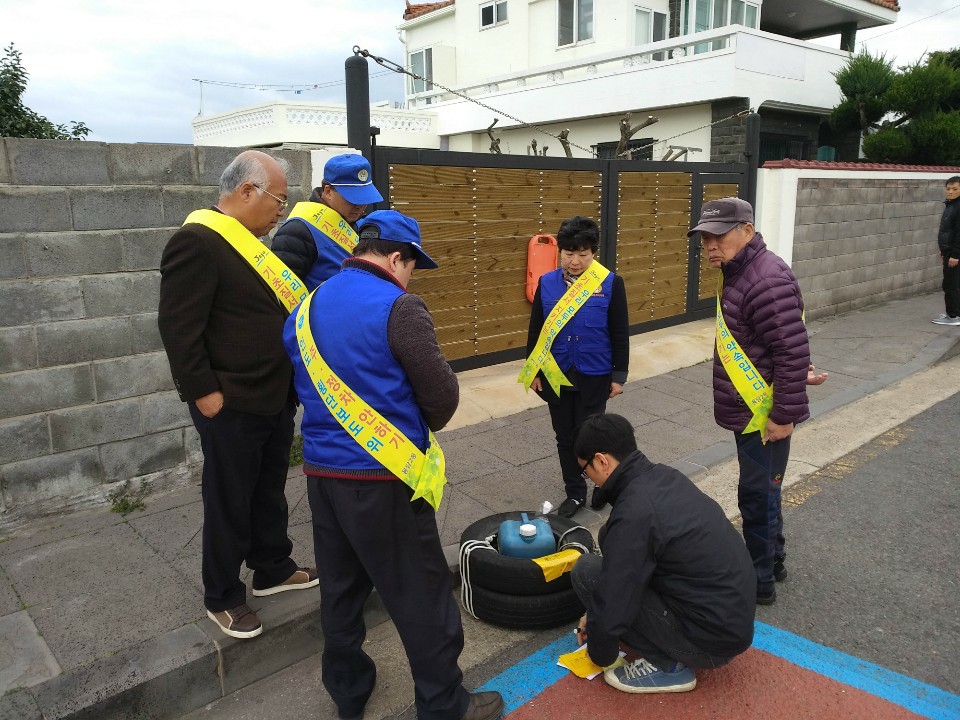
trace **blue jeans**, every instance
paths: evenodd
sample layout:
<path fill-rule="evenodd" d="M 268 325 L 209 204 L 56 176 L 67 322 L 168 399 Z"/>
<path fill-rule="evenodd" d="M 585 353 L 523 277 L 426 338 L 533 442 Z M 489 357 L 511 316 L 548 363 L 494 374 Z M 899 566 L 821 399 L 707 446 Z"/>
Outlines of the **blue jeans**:
<path fill-rule="evenodd" d="M 742 533 L 756 571 L 758 592 L 767 593 L 773 590 L 774 584 L 773 570 L 774 561 L 785 557 L 781 500 L 781 489 L 790 449 L 790 436 L 780 441 L 762 443 L 760 431 L 747 434 L 735 433 L 740 472 L 738 490 L 738 503 L 742 518 Z"/>

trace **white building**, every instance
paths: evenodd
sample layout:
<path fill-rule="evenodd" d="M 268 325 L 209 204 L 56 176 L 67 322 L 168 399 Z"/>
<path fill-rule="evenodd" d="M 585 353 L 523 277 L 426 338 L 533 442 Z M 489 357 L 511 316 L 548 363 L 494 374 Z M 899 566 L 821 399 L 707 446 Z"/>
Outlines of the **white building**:
<path fill-rule="evenodd" d="M 428 4 L 407 4 L 400 29 L 405 46 L 407 67 L 423 79 L 408 78 L 405 110 L 372 111 L 371 124 L 381 128 L 378 144 L 488 152 L 494 142 L 502 153 L 527 154 L 546 150 L 551 157 L 565 154 L 558 137 L 567 130 L 572 157 L 614 157 L 621 134 L 621 120 L 627 112 L 631 128 L 651 116 L 657 119 L 630 137 L 633 157 L 659 160 L 686 152 L 682 159 L 697 161 L 741 160 L 744 132 L 736 113 L 752 108 L 761 114 L 761 159 L 816 159 L 819 147 L 841 145 L 824 121 L 840 96 L 833 75 L 847 62 L 858 30 L 893 23 L 899 9 L 897 0 L 449 0 Z M 346 143 L 345 108 L 304 104 L 261 106 L 194 121 L 196 144 Z M 834 36 L 835 49 L 809 41 Z"/>

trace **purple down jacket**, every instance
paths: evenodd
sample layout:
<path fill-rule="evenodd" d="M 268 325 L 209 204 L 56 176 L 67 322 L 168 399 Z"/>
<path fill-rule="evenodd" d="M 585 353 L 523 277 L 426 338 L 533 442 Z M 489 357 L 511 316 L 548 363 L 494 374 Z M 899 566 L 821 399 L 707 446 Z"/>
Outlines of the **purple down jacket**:
<path fill-rule="evenodd" d="M 802 319 L 803 301 L 796 277 L 786 263 L 767 248 L 760 234 L 756 233 L 753 239 L 733 258 L 721 266 L 723 276 L 722 309 L 725 322 L 735 338 L 767 383 L 773 383 L 774 401 L 770 419 L 777 424 L 799 423 L 809 417 L 806 381 L 809 362 L 809 346 L 807 333 Z M 715 348 L 713 374 L 715 421 L 723 428 L 739 433 L 748 425 L 752 415 L 721 364 Z"/>

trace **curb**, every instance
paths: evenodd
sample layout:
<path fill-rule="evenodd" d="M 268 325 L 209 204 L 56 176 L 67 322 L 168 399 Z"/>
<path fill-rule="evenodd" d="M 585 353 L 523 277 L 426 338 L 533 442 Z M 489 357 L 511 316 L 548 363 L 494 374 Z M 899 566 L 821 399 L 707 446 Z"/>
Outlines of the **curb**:
<path fill-rule="evenodd" d="M 111 656 L 58 676 L 31 688 L 12 691 L 0 698 L 0 720 L 169 720 L 190 712 L 315 654 L 324 646 L 320 626 L 319 591 L 285 593 L 267 598 L 257 611 L 266 631 L 253 641 L 226 637 L 208 617 L 168 632 Z M 368 629 L 386 621 L 389 617 L 378 595 L 374 591 L 363 612 Z"/>

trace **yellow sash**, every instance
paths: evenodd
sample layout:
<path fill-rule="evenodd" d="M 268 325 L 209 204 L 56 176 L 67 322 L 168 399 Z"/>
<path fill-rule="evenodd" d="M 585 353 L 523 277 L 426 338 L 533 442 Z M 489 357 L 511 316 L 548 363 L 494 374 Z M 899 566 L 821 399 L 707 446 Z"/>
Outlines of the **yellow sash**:
<path fill-rule="evenodd" d="M 358 242 L 357 234 L 346 221 L 335 210 L 321 203 L 307 202 L 298 202 L 289 214 L 288 218 L 299 218 L 307 222 L 350 254 Z"/>
<path fill-rule="evenodd" d="M 753 414 L 750 422 L 742 432 L 744 434 L 765 429 L 773 404 L 773 385 L 768 385 L 746 355 L 728 328 L 723 317 L 721 304 L 722 274 L 718 279 L 716 321 L 716 345 L 719 358 L 733 385 Z"/>
<path fill-rule="evenodd" d="M 305 299 L 307 292 L 302 282 L 279 258 L 236 219 L 213 210 L 201 209 L 189 214 L 183 225 L 191 223 L 201 224 L 220 234 L 254 269 L 275 294 L 288 313 Z"/>
<path fill-rule="evenodd" d="M 562 385 L 573 385 L 564 375 L 550 351 L 551 346 L 559 332 L 575 314 L 589 297 L 598 289 L 609 274 L 609 270 L 595 260 L 567 290 L 547 316 L 533 351 L 526 361 L 519 374 L 518 381 L 528 390 L 537 373 L 542 370 L 546 379 L 558 396 Z"/>
<path fill-rule="evenodd" d="M 423 453 L 398 429 L 354 392 L 327 364 L 318 351 L 310 326 L 310 306 L 313 296 L 312 292 L 301 305 L 296 315 L 296 334 L 302 359 L 313 385 L 336 421 L 375 459 L 414 491 L 411 501 L 422 497 L 437 511 L 441 502 L 445 477 L 445 458 L 434 433 L 430 431 L 427 452 Z"/>

